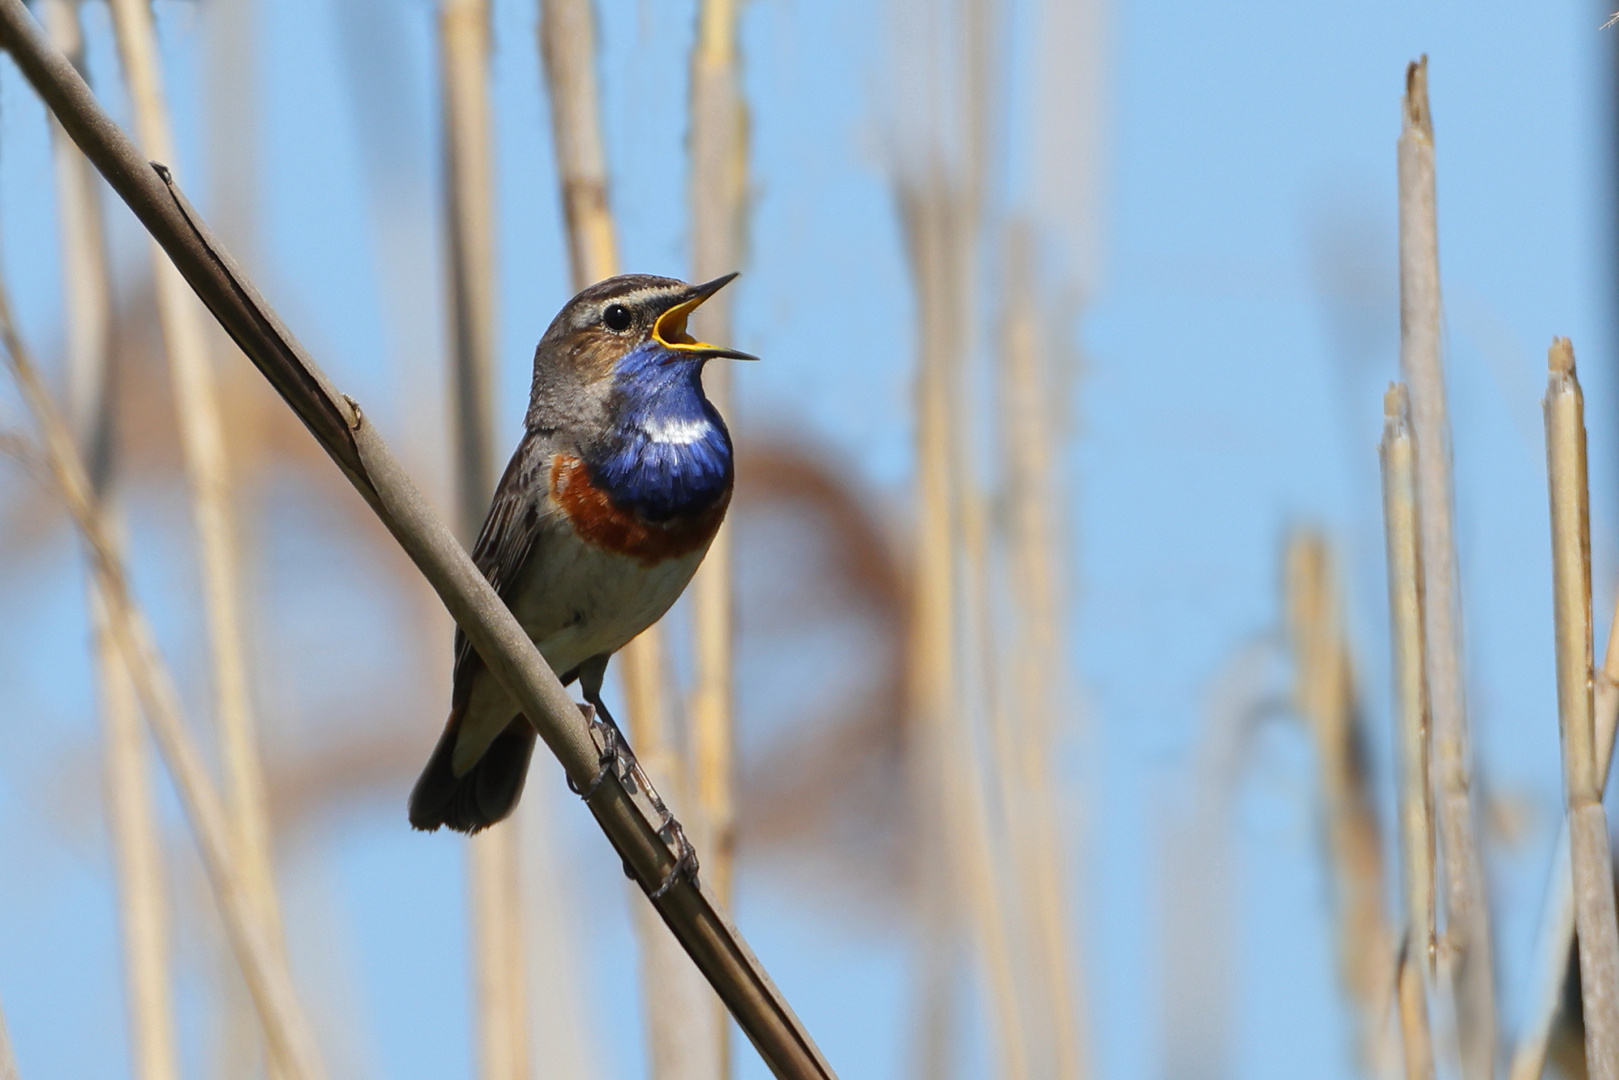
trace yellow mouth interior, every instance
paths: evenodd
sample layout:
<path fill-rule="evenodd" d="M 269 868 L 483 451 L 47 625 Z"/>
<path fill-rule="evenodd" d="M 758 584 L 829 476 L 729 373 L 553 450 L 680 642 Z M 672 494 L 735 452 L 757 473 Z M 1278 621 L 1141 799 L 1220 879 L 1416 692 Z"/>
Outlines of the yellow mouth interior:
<path fill-rule="evenodd" d="M 707 299 L 708 295 L 699 295 L 672 307 L 659 316 L 654 325 L 653 336 L 658 343 L 672 349 L 687 351 L 719 348 L 696 340 L 686 330 L 689 314 Z"/>

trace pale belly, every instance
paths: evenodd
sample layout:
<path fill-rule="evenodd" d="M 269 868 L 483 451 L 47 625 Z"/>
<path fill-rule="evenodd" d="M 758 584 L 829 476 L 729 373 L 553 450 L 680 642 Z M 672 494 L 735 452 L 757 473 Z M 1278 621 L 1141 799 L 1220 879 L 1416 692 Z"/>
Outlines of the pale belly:
<path fill-rule="evenodd" d="M 560 528 L 540 538 L 509 598 L 511 610 L 559 678 L 593 657 L 615 651 L 664 615 L 686 587 L 705 553 L 707 547 L 651 566 L 582 541 Z M 519 710 L 487 669 L 480 666 L 476 671 L 452 766 L 458 775 L 470 767 Z"/>
<path fill-rule="evenodd" d="M 663 616 L 689 583 L 707 548 L 649 566 L 640 561 L 563 535 L 552 541 L 542 556 L 530 560 L 521 588 L 512 595 L 512 612 L 560 677 L 596 655 L 613 652 Z"/>

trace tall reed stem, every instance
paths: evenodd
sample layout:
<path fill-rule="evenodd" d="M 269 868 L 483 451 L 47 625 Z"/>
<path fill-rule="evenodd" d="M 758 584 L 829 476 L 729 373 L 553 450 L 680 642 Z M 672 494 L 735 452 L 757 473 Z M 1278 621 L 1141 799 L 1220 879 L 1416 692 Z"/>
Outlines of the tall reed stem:
<path fill-rule="evenodd" d="M 1387 1076 L 1395 1064 L 1387 1017 L 1399 975 L 1394 969 L 1396 946 L 1384 907 L 1384 870 L 1380 836 L 1359 732 L 1355 689 L 1330 547 L 1323 536 L 1312 533 L 1295 537 L 1288 547 L 1287 569 L 1288 617 L 1296 668 L 1295 698 L 1299 712 L 1308 724 L 1315 743 L 1325 841 L 1332 877 L 1341 981 L 1357 1007 L 1361 1062 L 1370 1075 Z"/>
<path fill-rule="evenodd" d="M 738 36 L 739 0 L 701 0 L 690 66 L 690 191 L 691 281 L 702 282 L 739 268 L 743 260 L 747 193 L 747 118 L 740 82 Z M 691 768 L 703 865 L 718 896 L 730 902 L 735 844 L 734 798 L 732 526 L 721 525 L 690 587 L 695 668 L 689 708 Z M 694 332 L 700 340 L 727 342 L 734 340 L 731 292 L 723 289 L 694 313 Z M 705 392 L 735 427 L 731 365 L 709 364 L 704 372 Z M 713 1017 L 718 1076 L 730 1076 L 729 1024 L 721 1011 Z"/>
<path fill-rule="evenodd" d="M 1412 431 L 1416 443 L 1421 543 L 1426 589 L 1426 670 L 1433 711 L 1433 776 L 1444 878 L 1445 933 L 1441 957 L 1455 998 L 1463 1074 L 1469 1080 L 1486 1080 L 1494 1074 L 1496 1027 L 1492 950 L 1487 906 L 1470 794 L 1472 756 L 1466 711 L 1458 574 L 1452 520 L 1454 496 L 1442 353 L 1442 312 L 1438 255 L 1433 132 L 1424 58 L 1408 67 L 1398 150 L 1399 232 L 1401 312 L 1401 369 L 1410 388 Z"/>
<path fill-rule="evenodd" d="M 224 766 L 227 827 L 240 856 L 235 861 L 251 912 L 262 925 L 265 940 L 275 949 L 283 949 L 281 923 L 274 881 L 273 852 L 262 768 L 248 687 L 240 601 L 239 551 L 234 531 L 234 511 L 218 394 L 208 350 L 204 312 L 159 244 L 151 243 L 152 272 L 167 355 L 197 539 L 209 635 L 220 746 Z M 139 142 L 150 158 L 173 166 L 175 157 L 149 0 L 109 0 L 115 34 L 134 113 Z"/>
<path fill-rule="evenodd" d="M 0 1008 L 0 1080 L 20 1080 L 20 1076 L 15 1059 L 6 1022 L 3 1008 Z"/>
<path fill-rule="evenodd" d="M 237 862 L 239 849 L 230 831 L 230 820 L 181 715 L 175 686 L 155 647 L 150 627 L 132 599 L 120 555 L 99 514 L 90 480 L 66 423 L 51 398 L 15 328 L 8 297 L 0 287 L 0 345 L 26 405 L 39 428 L 51 474 L 85 543 L 100 592 L 106 601 L 107 623 L 131 677 L 149 726 L 167 765 L 194 836 L 228 936 L 260 1018 L 271 1057 L 290 1080 L 319 1080 L 324 1074 L 308 1023 L 299 1004 L 281 951 L 270 944 Z"/>
<path fill-rule="evenodd" d="M 168 915 L 163 850 L 151 792 L 149 747 L 142 732 L 130 676 L 108 624 L 108 602 L 94 574 L 87 582 L 102 723 L 107 821 L 116 868 L 124 962 L 124 988 L 133 1075 L 139 1080 L 170 1080 L 178 1076 L 169 968 Z M 51 123 L 65 279 L 69 416 L 88 466 L 92 488 L 111 533 L 119 531 L 109 501 L 114 433 L 113 308 L 98 181 L 92 168 L 58 124 Z M 45 0 L 40 10 L 54 41 L 82 70 L 83 44 L 77 5 L 73 0 Z"/>
<path fill-rule="evenodd" d="M 494 190 L 489 96 L 490 12 L 487 0 L 442 0 L 439 17 L 443 165 L 453 382 L 457 524 L 461 539 L 469 548 L 481 527 L 495 481 L 494 380 L 497 327 L 496 318 Z M 517 817 L 471 837 L 468 846 L 468 890 L 473 932 L 479 1074 L 483 1080 L 526 1080 L 529 1073 L 528 1018 Z"/>
<path fill-rule="evenodd" d="M 1508 1080 L 1539 1080 L 1544 1070 L 1551 1033 L 1563 1000 L 1564 986 L 1576 933 L 1575 904 L 1568 829 L 1559 832 L 1536 944 L 1536 978 L 1528 1015 L 1513 1052 Z M 1619 724 L 1619 603 L 1615 606 L 1602 668 L 1595 673 L 1594 705 L 1597 764 L 1604 789 L 1611 768 L 1616 729 Z"/>
<path fill-rule="evenodd" d="M 1435 963 L 1436 937 L 1433 796 L 1430 784 L 1430 711 L 1424 660 L 1425 569 L 1419 535 L 1418 450 L 1413 437 L 1405 388 L 1396 384 L 1385 396 L 1385 423 L 1381 449 L 1399 773 L 1399 830 L 1407 926 L 1399 985 L 1404 1050 L 1408 1080 L 1434 1077 L 1426 988 Z"/>
<path fill-rule="evenodd" d="M 540 0 L 540 44 L 552 118 L 552 128 L 574 288 L 579 289 L 618 272 L 618 256 L 611 212 L 595 69 L 596 35 L 590 0 Z M 698 973 L 652 911 L 638 904 L 634 914 L 640 946 L 652 1073 L 657 1080 L 715 1080 L 723 1071 L 724 1018 Z M 665 659 L 661 625 L 653 625 L 617 653 L 634 744 L 674 806 L 687 787 L 683 763 L 674 751 L 665 693 Z M 708 848 L 704 848 L 704 873 L 709 871 Z"/>
<path fill-rule="evenodd" d="M 1573 876 L 1588 1073 L 1593 1080 L 1619 1079 L 1619 924 L 1616 919 L 1612 864 L 1606 815 L 1602 804 L 1603 770 L 1598 764 L 1594 718 L 1589 505 L 1583 401 L 1569 339 L 1556 339 L 1550 349 L 1548 386 L 1544 403 L 1551 516 L 1558 697 L 1570 850 Z"/>
<path fill-rule="evenodd" d="M 954 472 L 953 433 L 958 432 L 964 320 L 961 309 L 967 294 L 968 243 L 962 232 L 969 219 L 957 204 L 961 197 L 937 168 L 901 185 L 900 200 L 910 266 L 918 303 L 916 579 L 913 591 L 911 664 L 909 694 L 917 743 L 911 780 L 919 839 L 921 916 L 926 934 L 948 942 L 962 919 L 969 918 L 987 981 L 1001 1075 L 1018 1080 L 1028 1075 L 1027 1038 L 1008 923 L 1007 879 L 997 866 L 982 771 L 970 751 L 974 741 L 957 634 L 964 605 L 957 577 L 962 568 L 963 493 Z"/>
<path fill-rule="evenodd" d="M 1008 229 L 1007 308 L 1000 338 L 1001 421 L 1013 604 L 1011 646 L 1001 661 L 1011 673 L 1006 700 L 1015 767 L 1002 784 L 1008 787 L 1007 839 L 1024 895 L 1021 921 L 1030 944 L 1025 959 L 1032 967 L 1029 995 L 1052 1076 L 1073 1080 L 1085 1074 L 1083 1018 L 1072 970 L 1066 847 L 1052 761 L 1061 741 L 1063 655 L 1059 528 L 1052 508 L 1067 505 L 1059 496 L 1056 444 L 1058 388 L 1041 330 L 1032 230 L 1021 224 Z"/>
<path fill-rule="evenodd" d="M 737 268 L 742 260 L 746 205 L 746 121 L 737 72 L 737 0 L 702 0 L 691 64 L 690 184 L 692 281 L 706 281 Z M 732 639 L 731 528 L 723 524 L 694 579 L 691 591 L 696 665 L 690 712 L 696 803 L 707 836 L 705 864 L 718 895 L 729 897 L 734 847 L 732 693 Z M 694 331 L 701 340 L 728 342 L 733 336 L 731 295 L 722 290 L 693 314 Z M 731 415 L 732 367 L 713 363 L 704 370 L 705 390 L 722 414 Z"/>

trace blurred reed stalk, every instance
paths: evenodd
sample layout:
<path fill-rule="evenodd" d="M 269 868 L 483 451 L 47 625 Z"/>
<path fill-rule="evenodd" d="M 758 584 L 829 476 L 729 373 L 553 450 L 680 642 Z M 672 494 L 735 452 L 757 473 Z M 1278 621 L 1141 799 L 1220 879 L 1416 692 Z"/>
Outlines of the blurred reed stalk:
<path fill-rule="evenodd" d="M 744 256 L 747 204 L 747 115 L 740 82 L 738 38 L 739 0 L 701 0 L 690 64 L 690 207 L 691 281 L 704 282 L 740 268 Z M 694 680 L 689 703 L 689 749 L 697 843 L 703 854 L 703 869 L 717 895 L 727 904 L 731 901 L 735 842 L 735 772 L 733 698 L 733 612 L 732 527 L 723 522 L 693 580 L 690 596 L 694 652 Z M 722 290 L 693 313 L 693 333 L 700 341 L 731 342 L 734 338 L 732 291 Z M 705 390 L 717 409 L 735 425 L 732 364 L 708 364 L 704 371 Z M 712 1001 L 717 1077 L 731 1075 L 730 1026 L 718 999 Z"/>
<path fill-rule="evenodd" d="M 1010 673 L 1003 707 L 997 702 L 994 711 L 1011 735 L 1011 775 L 1002 779 L 1007 810 L 1005 827 L 1022 901 L 1018 921 L 1025 937 L 1024 961 L 1034 969 L 1028 974 L 1031 1034 L 1038 1033 L 1045 1061 L 1039 1070 L 1061 1080 L 1075 1080 L 1085 1074 L 1083 1018 L 1072 972 L 1065 846 L 1052 762 L 1061 742 L 1060 674 L 1064 669 L 1060 536 L 1053 509 L 1067 504 L 1060 496 L 1055 440 L 1061 388 L 1040 327 L 1032 225 L 1017 222 L 1007 230 L 1007 298 L 1000 339 L 1000 434 L 1003 442 L 1004 500 L 1008 522 L 1012 595 L 1010 646 L 999 659 Z"/>
<path fill-rule="evenodd" d="M 704 282 L 736 269 L 742 262 L 746 221 L 747 120 L 739 83 L 737 38 L 738 0 L 701 0 L 691 62 L 690 205 L 691 281 Z M 706 835 L 704 867 L 718 895 L 729 900 L 734 850 L 734 768 L 732 698 L 733 607 L 730 527 L 723 524 L 695 576 L 691 592 L 695 646 L 695 679 L 690 704 L 691 748 L 697 809 Z M 733 338 L 732 295 L 724 289 L 692 314 L 695 337 L 703 341 L 728 342 Z M 712 363 L 704 371 L 705 391 L 723 415 L 731 416 L 732 366 Z"/>
<path fill-rule="evenodd" d="M 497 342 L 493 157 L 490 114 L 490 12 L 487 0 L 442 0 L 439 13 L 442 143 L 453 384 L 453 442 L 457 532 L 469 551 L 481 528 L 495 483 L 494 377 Z M 529 1074 L 528 1012 L 522 900 L 519 894 L 520 832 L 516 816 L 468 840 L 468 888 L 474 958 L 478 1067 L 481 1080 L 526 1080 Z"/>
<path fill-rule="evenodd" d="M 1619 1080 L 1619 925 L 1616 921 L 1612 860 L 1606 815 L 1602 803 L 1603 769 L 1598 765 L 1594 719 L 1589 500 L 1583 402 L 1570 341 L 1555 339 L 1548 356 L 1549 376 L 1544 405 L 1551 514 L 1558 701 L 1578 939 L 1588 1075 L 1594 1080 Z"/>
<path fill-rule="evenodd" d="M 1036 1065 L 1031 999 L 1045 990 L 1025 962 L 1025 909 L 1017 859 L 1003 848 L 1027 797 L 1004 704 L 995 691 L 996 631 L 991 593 L 992 560 L 982 457 L 973 449 L 987 442 L 986 417 L 971 407 L 981 395 L 973 364 L 980 309 L 977 276 L 985 218 L 985 176 L 993 149 L 999 83 L 993 78 L 1003 31 L 1000 5 L 987 0 L 963 0 L 937 12 L 913 4 L 900 17 L 923 18 L 939 29 L 915 44 L 917 84 L 906 89 L 917 105 L 895 183 L 917 310 L 915 569 L 907 693 L 914 743 L 909 762 L 921 942 L 918 1076 L 945 1076 L 954 1027 L 951 1002 L 954 952 L 965 931 L 972 943 L 984 984 L 999 1076 L 1022 1080 Z M 990 760 L 982 766 L 979 746 L 987 743 Z"/>
<path fill-rule="evenodd" d="M 963 307 L 970 302 L 971 239 L 964 233 L 972 215 L 962 212 L 962 194 L 936 165 L 900 183 L 900 209 L 918 305 L 919 365 L 917 380 L 917 521 L 909 694 L 918 746 L 913 758 L 914 819 L 918 830 L 920 913 L 929 950 L 945 947 L 959 934 L 958 922 L 967 917 L 986 978 L 999 1058 L 997 1074 L 1015 1080 L 1028 1076 L 1026 1033 L 1008 924 L 1008 878 L 997 866 L 984 781 L 972 753 L 974 740 L 962 662 L 963 599 L 957 578 L 964 568 L 962 492 L 953 442 L 960 438 L 966 317 Z M 939 1006 L 925 1001 L 938 987 L 924 985 L 924 1018 Z M 933 960 L 924 969 L 928 981 L 944 977 Z M 923 1031 L 924 1040 L 949 1034 L 948 1022 L 942 1031 Z M 964 910 L 951 898 L 964 897 Z"/>
<path fill-rule="evenodd" d="M 1434 1077 L 1435 1070 L 1427 1002 L 1428 983 L 1434 969 L 1436 948 L 1435 843 L 1430 765 L 1430 712 L 1424 660 L 1424 562 L 1419 537 L 1419 499 L 1417 485 L 1417 456 L 1405 386 L 1393 385 L 1385 395 L 1385 422 L 1381 448 L 1396 721 L 1396 742 L 1399 764 L 1399 830 L 1406 908 L 1406 934 L 1400 953 L 1399 994 L 1402 1037 L 1407 1080 Z"/>
<path fill-rule="evenodd" d="M 597 45 L 591 0 L 540 0 L 540 50 L 552 118 L 552 130 L 569 251 L 572 282 L 576 290 L 618 273 L 616 235 L 609 204 L 595 65 Z M 632 911 L 639 940 L 652 1075 L 657 1080 L 713 1080 L 722 1075 L 725 1020 L 703 978 L 649 905 L 635 904 Z M 682 807 L 687 783 L 683 761 L 676 750 L 664 692 L 666 679 L 661 625 L 651 626 L 616 654 L 629 716 L 630 738 L 639 758 L 664 790 L 670 808 Z M 707 851 L 699 848 L 706 877 Z"/>
<path fill-rule="evenodd" d="M 1399 243 L 1401 314 L 1401 370 L 1409 387 L 1412 435 L 1415 439 L 1422 563 L 1424 569 L 1426 670 L 1433 718 L 1433 779 L 1444 879 L 1445 932 L 1439 960 L 1454 999 L 1463 1076 L 1469 1080 L 1487 1080 L 1495 1073 L 1496 1027 L 1492 949 L 1485 889 L 1470 794 L 1472 759 L 1466 710 L 1458 575 L 1452 523 L 1454 496 L 1442 353 L 1442 313 L 1437 238 L 1433 129 L 1427 89 L 1427 58 L 1408 65 L 1398 151 Z"/>
<path fill-rule="evenodd" d="M 1576 934 L 1575 906 L 1568 829 L 1559 830 L 1559 834 L 1536 943 L 1537 973 L 1528 1014 L 1512 1056 L 1508 1080 L 1538 1080 L 1544 1071 L 1551 1034 L 1559 1010 Z M 1619 604 L 1616 608 L 1608 637 L 1604 665 L 1594 674 L 1595 751 L 1600 785 L 1604 788 L 1611 767 L 1616 728 L 1619 723 Z"/>
<path fill-rule="evenodd" d="M 88 559 L 106 605 L 107 625 L 130 674 L 147 721 L 167 765 L 194 836 L 229 939 L 260 1019 L 268 1052 L 288 1080 L 320 1080 L 325 1075 L 306 1016 L 296 996 L 282 950 L 271 944 L 237 861 L 241 850 L 230 829 L 230 819 L 181 715 L 177 690 L 157 651 L 150 626 L 130 594 L 119 549 L 100 516 L 90 478 L 65 422 L 16 330 L 6 289 L 0 286 L 0 346 L 36 427 L 54 482 L 85 543 Z"/>
<path fill-rule="evenodd" d="M 143 735 L 129 672 L 108 624 L 109 603 L 98 576 L 90 574 L 87 583 L 104 744 L 104 778 L 107 823 L 116 872 L 124 966 L 124 992 L 133 1076 L 140 1080 L 173 1080 L 179 1076 L 169 966 L 168 916 L 163 849 L 151 792 L 150 751 Z M 92 497 L 99 506 L 110 535 L 121 531 L 109 503 L 114 436 L 113 307 L 98 177 L 55 120 L 51 124 L 65 288 L 69 416 L 88 468 Z M 83 42 L 76 0 L 43 0 L 40 11 L 54 42 L 83 71 Z"/>
<path fill-rule="evenodd" d="M 1359 724 L 1359 711 L 1332 553 L 1325 536 L 1311 532 L 1294 536 L 1288 546 L 1286 571 L 1287 617 L 1295 667 L 1295 705 L 1315 742 L 1322 817 L 1337 926 L 1337 958 L 1341 980 L 1358 1012 L 1359 1044 L 1362 1068 L 1372 1076 L 1388 1076 L 1395 1069 L 1397 1047 L 1391 1042 L 1388 1016 L 1400 973 L 1394 969 L 1396 945 L 1384 906 L 1384 861 Z"/>
<path fill-rule="evenodd" d="M 0 1080 L 21 1080 L 12 1048 L 3 1008 L 0 1008 Z"/>
<path fill-rule="evenodd" d="M 235 860 L 249 907 L 271 949 L 284 949 L 273 868 L 273 853 L 263 775 L 248 688 L 239 591 L 239 553 L 234 532 L 234 512 L 218 391 L 208 351 L 204 311 L 156 241 L 151 244 L 153 280 L 167 355 L 197 538 L 211 654 L 220 748 L 223 761 L 228 833 L 240 856 Z M 146 155 L 173 167 L 175 153 L 162 85 L 152 13 L 148 0 L 110 0 L 115 36 L 134 113 L 136 132 Z"/>

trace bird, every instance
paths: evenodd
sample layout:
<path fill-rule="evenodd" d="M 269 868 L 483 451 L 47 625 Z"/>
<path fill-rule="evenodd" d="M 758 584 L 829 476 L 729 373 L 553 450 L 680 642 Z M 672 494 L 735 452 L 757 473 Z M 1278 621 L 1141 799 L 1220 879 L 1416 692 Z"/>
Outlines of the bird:
<path fill-rule="evenodd" d="M 733 273 L 696 286 L 668 277 L 630 273 L 606 279 L 582 289 L 557 314 L 537 345 L 524 432 L 499 482 L 471 556 L 565 686 L 577 680 L 584 698 L 621 746 L 623 741 L 600 697 L 610 656 L 664 615 L 689 583 L 723 521 L 735 478 L 732 443 L 725 421 L 703 391 L 702 372 L 711 359 L 757 360 L 750 354 L 693 340 L 685 327 L 690 313 L 737 276 Z M 450 711 L 444 731 L 409 797 L 409 820 L 414 829 L 475 833 L 509 816 L 520 798 L 537 733 L 458 628 L 456 635 Z"/>

